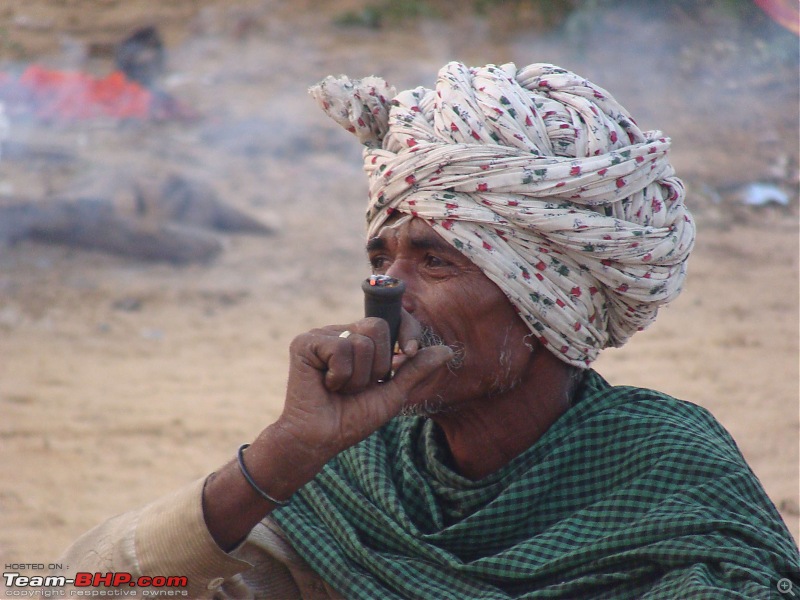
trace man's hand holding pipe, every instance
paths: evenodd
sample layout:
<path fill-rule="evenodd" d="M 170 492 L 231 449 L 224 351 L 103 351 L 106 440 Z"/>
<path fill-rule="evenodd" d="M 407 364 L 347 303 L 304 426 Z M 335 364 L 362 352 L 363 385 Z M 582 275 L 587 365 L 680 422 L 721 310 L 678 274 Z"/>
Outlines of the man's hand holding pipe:
<path fill-rule="evenodd" d="M 393 357 L 388 326 L 382 318 L 365 318 L 345 326 L 332 326 L 313 330 L 295 338 L 290 347 L 290 365 L 284 409 L 278 420 L 264 429 L 244 455 L 247 469 L 258 485 L 276 499 L 284 500 L 313 478 L 326 463 L 340 452 L 366 438 L 400 412 L 404 405 L 414 400 L 414 393 L 431 374 L 452 358 L 452 350 L 446 346 L 436 346 L 419 349 L 420 324 L 403 310 L 399 336 L 401 355 Z M 239 543 L 260 520 L 275 507 L 260 497 L 246 481 L 234 459 L 206 481 L 203 499 L 205 519 L 211 533 L 221 548 L 227 551 Z M 397 371 L 391 381 L 379 382 L 392 367 Z M 351 333 L 342 338 L 344 331 Z"/>

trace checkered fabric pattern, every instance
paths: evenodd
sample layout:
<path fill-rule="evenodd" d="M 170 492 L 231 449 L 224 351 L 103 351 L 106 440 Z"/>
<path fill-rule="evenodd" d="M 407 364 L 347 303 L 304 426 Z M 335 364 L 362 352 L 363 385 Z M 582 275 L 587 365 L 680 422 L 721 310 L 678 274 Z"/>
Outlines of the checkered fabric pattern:
<path fill-rule="evenodd" d="M 498 472 L 478 482 L 465 479 L 448 467 L 447 451 L 430 419 L 399 417 L 365 441 L 339 455 L 284 508 L 272 513 L 295 547 L 316 572 L 347 598 L 501 599 L 514 598 L 775 598 L 777 581 L 787 577 L 800 587 L 800 563 L 796 546 L 776 510 L 728 434 L 705 409 L 655 392 L 631 387 L 612 387 L 589 369 L 576 404 L 537 443 Z"/>

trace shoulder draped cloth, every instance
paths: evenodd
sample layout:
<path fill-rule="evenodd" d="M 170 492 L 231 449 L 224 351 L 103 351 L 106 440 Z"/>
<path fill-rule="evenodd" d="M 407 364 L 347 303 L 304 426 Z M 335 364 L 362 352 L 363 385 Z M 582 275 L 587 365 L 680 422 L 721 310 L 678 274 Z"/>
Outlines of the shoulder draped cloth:
<path fill-rule="evenodd" d="M 651 391 L 628 387 L 612 387 L 589 369 L 576 405 L 557 421 L 536 444 L 498 472 L 480 481 L 469 481 L 450 469 L 432 421 L 417 417 L 398 417 L 365 441 L 339 455 L 285 507 L 272 513 L 296 550 L 333 587 L 348 598 L 382 599 L 403 598 L 667 598 L 774 598 L 778 580 L 787 578 L 800 588 L 798 550 L 776 510 L 728 434 L 704 409 Z"/>

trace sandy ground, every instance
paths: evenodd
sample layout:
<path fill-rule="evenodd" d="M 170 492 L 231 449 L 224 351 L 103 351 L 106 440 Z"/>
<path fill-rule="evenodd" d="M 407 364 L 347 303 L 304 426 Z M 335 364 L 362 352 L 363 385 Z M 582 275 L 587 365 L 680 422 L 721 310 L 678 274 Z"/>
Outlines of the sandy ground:
<path fill-rule="evenodd" d="M 38 198 L 63 192 L 112 196 L 138 178 L 174 171 L 209 181 L 227 202 L 277 227 L 273 237 L 223 236 L 227 249 L 213 264 L 176 267 L 25 241 L 0 250 L 0 553 L 4 563 L 50 563 L 80 533 L 107 516 L 132 508 L 203 475 L 224 462 L 280 413 L 289 340 L 308 327 L 353 320 L 361 313 L 359 282 L 368 270 L 362 255 L 365 187 L 355 142 L 326 121 L 304 94 L 307 86 L 329 73 L 382 74 L 400 86 L 431 85 L 437 68 L 452 58 L 469 63 L 548 61 L 570 68 L 611 89 L 646 128 L 663 128 L 674 140 L 673 162 L 690 187 L 690 202 L 700 226 L 685 293 L 623 349 L 606 351 L 595 367 L 611 381 L 655 388 L 709 408 L 732 434 L 797 539 L 798 535 L 798 391 L 797 64 L 783 52 L 797 40 L 768 25 L 756 35 L 732 26 L 730 16 L 670 13 L 663 24 L 618 11 L 573 19 L 557 39 L 529 29 L 502 30 L 503 19 L 456 18 L 411 23 L 405 31 L 341 29 L 330 25 L 341 4 L 311 11 L 301 3 L 134 2 L 74 2 L 16 1 L 5 2 L 0 14 L 6 64 L 37 61 L 101 73 L 111 67 L 108 58 L 87 53 L 89 42 L 115 40 L 134 24 L 154 20 L 162 26 L 169 51 L 168 90 L 205 114 L 199 123 L 120 127 L 112 123 L 12 127 L 12 139 L 66 148 L 80 159 L 63 165 L 0 160 L 1 191 Z M 747 208 L 738 203 L 738 189 L 755 180 L 775 183 L 792 198 L 788 207 Z"/>

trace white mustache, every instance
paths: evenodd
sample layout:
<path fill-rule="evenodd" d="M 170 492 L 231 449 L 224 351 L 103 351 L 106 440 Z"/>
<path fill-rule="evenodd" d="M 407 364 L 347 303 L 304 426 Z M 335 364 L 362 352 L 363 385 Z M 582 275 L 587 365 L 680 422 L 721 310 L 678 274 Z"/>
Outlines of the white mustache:
<path fill-rule="evenodd" d="M 449 346 L 453 352 L 453 357 L 447 364 L 448 369 L 452 372 L 454 372 L 463 366 L 466 354 L 466 346 L 461 342 L 456 342 L 452 344 L 445 344 L 443 338 L 429 326 L 423 324 L 422 329 L 422 336 L 418 339 L 421 348 L 433 346 Z"/>

